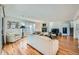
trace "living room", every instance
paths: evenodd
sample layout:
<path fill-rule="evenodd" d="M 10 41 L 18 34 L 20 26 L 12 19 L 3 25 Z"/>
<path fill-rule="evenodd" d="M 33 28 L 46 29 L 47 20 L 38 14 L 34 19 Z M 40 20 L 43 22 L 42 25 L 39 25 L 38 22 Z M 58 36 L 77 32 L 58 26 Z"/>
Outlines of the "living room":
<path fill-rule="evenodd" d="M 1 29 L 0 30 L 1 30 L 0 47 L 1 54 L 12 55 L 21 55 L 19 54 L 26 55 L 79 55 L 79 47 L 78 49 L 79 43 L 78 44 L 79 35 L 78 37 L 79 33 L 79 5 L 55 5 L 51 4 L 47 5 L 49 4 L 42 5 L 44 4 L 39 5 L 41 4 L 36 5 L 28 4 L 29 5 L 25 4 L 24 5 L 18 4 L 19 5 L 15 4 L 14 5 L 12 4 L 3 4 L 5 5 L 0 5 L 0 20 L 2 24 L 1 26 L 0 24 Z"/>

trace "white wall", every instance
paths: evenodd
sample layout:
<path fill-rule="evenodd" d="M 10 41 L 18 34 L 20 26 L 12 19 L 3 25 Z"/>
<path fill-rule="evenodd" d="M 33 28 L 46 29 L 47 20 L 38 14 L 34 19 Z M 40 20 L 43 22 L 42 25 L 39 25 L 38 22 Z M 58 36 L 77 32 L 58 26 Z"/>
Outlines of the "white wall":
<path fill-rule="evenodd" d="M 74 35 L 73 33 L 74 37 L 74 38 L 79 39 L 79 10 L 78 10 L 75 15 L 72 22 L 71 21 L 72 26 L 74 29 Z"/>
<path fill-rule="evenodd" d="M 0 50 L 2 47 L 2 19 L 3 15 L 2 8 L 0 5 Z"/>
<path fill-rule="evenodd" d="M 51 29 L 55 28 L 59 28 L 59 30 L 62 34 L 63 35 L 69 35 L 70 34 L 69 29 L 69 24 L 68 23 L 56 22 L 50 22 L 48 27 L 48 31 L 51 32 Z M 67 27 L 67 34 L 63 34 L 63 27 Z"/>
<path fill-rule="evenodd" d="M 0 50 L 2 47 L 2 18 L 0 16 Z"/>
<path fill-rule="evenodd" d="M 40 32 L 42 31 L 42 23 L 38 22 L 35 22 L 35 31 Z"/>
<path fill-rule="evenodd" d="M 79 39 L 79 19 L 78 19 L 74 21 L 73 21 L 74 33 L 74 38 L 75 38 Z"/>
<path fill-rule="evenodd" d="M 0 17 L 3 17 L 3 11 L 1 5 L 0 8 Z"/>

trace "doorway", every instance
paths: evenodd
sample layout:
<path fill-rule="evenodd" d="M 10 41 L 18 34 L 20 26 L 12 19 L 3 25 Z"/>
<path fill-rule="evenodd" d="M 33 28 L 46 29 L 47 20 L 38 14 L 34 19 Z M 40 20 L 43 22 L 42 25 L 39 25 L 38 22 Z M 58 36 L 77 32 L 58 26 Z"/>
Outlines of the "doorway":
<path fill-rule="evenodd" d="M 74 32 L 74 28 L 72 26 L 70 29 L 70 36 L 74 37 L 73 36 Z"/>

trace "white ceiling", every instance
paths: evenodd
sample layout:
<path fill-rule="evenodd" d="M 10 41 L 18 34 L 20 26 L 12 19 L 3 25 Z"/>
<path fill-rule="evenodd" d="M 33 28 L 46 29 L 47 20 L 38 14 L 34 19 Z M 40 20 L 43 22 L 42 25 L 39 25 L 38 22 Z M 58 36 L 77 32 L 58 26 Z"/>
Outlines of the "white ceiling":
<path fill-rule="evenodd" d="M 29 17 L 29 18 L 38 20 L 51 21 L 65 21 L 70 20 L 74 17 L 76 13 L 79 9 L 79 5 L 70 5 L 66 4 L 68 5 L 62 4 L 28 4 L 30 5 L 26 4 L 15 4 L 17 5 L 13 4 L 15 5 L 10 4 L 8 5 L 4 5 L 5 11 L 6 16 L 13 16 L 18 17 L 16 16 L 21 17 L 19 16 L 25 17 L 23 16 L 28 17 Z"/>

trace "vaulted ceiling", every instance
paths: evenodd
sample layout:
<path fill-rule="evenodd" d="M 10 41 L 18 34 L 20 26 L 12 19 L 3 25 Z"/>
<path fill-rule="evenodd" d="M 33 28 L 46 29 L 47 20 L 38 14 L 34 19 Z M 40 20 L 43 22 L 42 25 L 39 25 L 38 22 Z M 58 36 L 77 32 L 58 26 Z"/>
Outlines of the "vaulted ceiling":
<path fill-rule="evenodd" d="M 76 14 L 79 9 L 79 5 L 75 4 L 77 5 L 73 4 L 69 4 L 71 5 L 67 4 L 68 5 L 63 4 L 7 4 L 9 5 L 4 5 L 5 13 L 6 16 L 10 16 L 19 17 L 24 17 L 38 20 L 51 21 L 65 21 L 73 19 L 73 18 Z"/>

